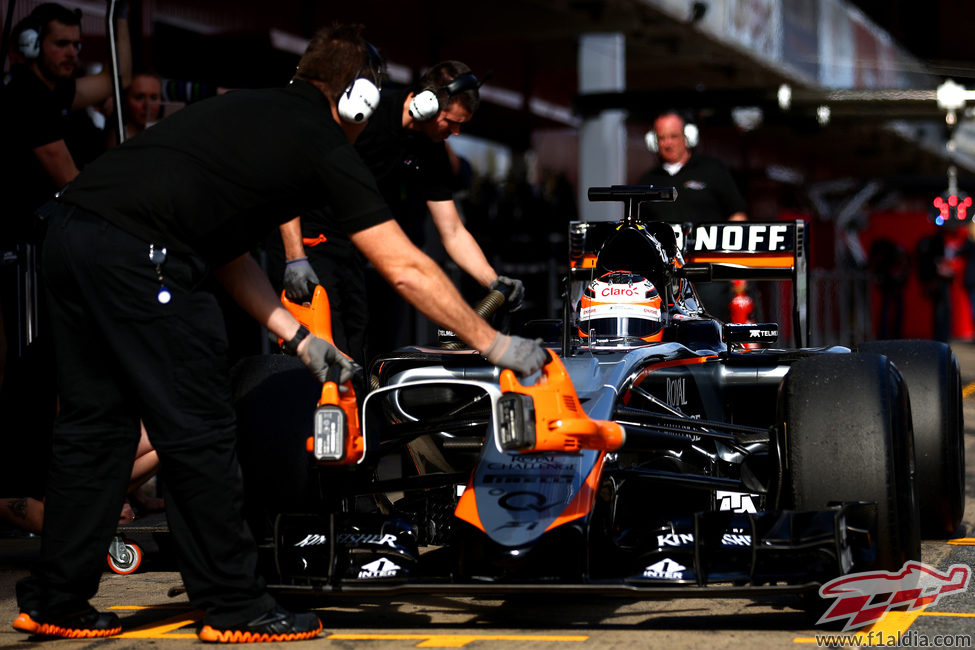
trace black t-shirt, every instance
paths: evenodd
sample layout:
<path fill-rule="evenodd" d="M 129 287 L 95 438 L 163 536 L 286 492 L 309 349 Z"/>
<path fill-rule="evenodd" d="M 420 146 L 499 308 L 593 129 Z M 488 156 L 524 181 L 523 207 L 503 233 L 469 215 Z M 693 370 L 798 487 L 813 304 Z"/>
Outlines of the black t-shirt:
<path fill-rule="evenodd" d="M 694 153 L 685 165 L 673 177 L 659 166 L 643 174 L 637 184 L 664 187 L 676 187 L 678 194 L 675 202 L 647 203 L 640 205 L 640 215 L 645 220 L 679 223 L 685 222 L 700 223 L 725 221 L 736 212 L 747 212 L 747 206 L 727 169 L 720 160 L 706 155 Z"/>
<path fill-rule="evenodd" d="M 418 244 L 422 243 L 427 201 L 440 201 L 452 199 L 450 166 L 444 142 L 435 142 L 421 132 L 407 130 L 402 125 L 403 107 L 408 91 L 384 91 L 381 103 L 355 144 L 356 149 L 375 177 L 381 193 L 405 232 Z"/>
<path fill-rule="evenodd" d="M 28 241 L 36 239 L 33 212 L 59 189 L 33 154 L 33 149 L 67 138 L 66 116 L 75 96 L 75 80 L 67 80 L 57 83 L 52 91 L 34 73 L 24 66 L 18 66 L 12 73 L 12 79 L 0 95 L 0 126 L 3 143 L 0 172 L 0 190 L 3 196 L 5 216 L 0 221 L 0 243 L 7 245 L 17 241 Z"/>
<path fill-rule="evenodd" d="M 390 215 L 373 178 L 333 118 L 326 98 L 312 85 L 298 80 L 286 88 L 236 91 L 189 105 L 94 161 L 63 193 L 62 200 L 93 211 L 131 234 L 171 250 L 194 253 L 215 267 L 241 255 L 279 224 L 315 207 L 328 206 L 331 225 L 344 233 L 352 233 L 388 220 Z"/>

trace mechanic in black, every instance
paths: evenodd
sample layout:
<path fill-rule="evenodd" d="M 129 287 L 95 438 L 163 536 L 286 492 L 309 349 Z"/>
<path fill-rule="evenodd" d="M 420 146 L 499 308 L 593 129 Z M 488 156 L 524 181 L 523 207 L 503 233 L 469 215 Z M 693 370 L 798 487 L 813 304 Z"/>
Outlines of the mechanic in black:
<path fill-rule="evenodd" d="M 45 3 L 38 6 L 11 33 L 18 41 L 18 53 L 23 60 L 11 68 L 11 79 L 4 90 L 1 116 L 5 127 L 2 181 L 4 185 L 5 214 L 0 229 L 0 243 L 7 245 L 12 241 L 35 240 L 39 239 L 33 215 L 34 210 L 77 175 L 79 167 L 67 145 L 67 114 L 102 102 L 113 93 L 112 74 L 107 68 L 98 74 L 75 78 L 74 74 L 81 46 L 80 10 L 70 10 L 56 3 Z M 122 85 L 127 86 L 131 80 L 131 50 L 123 3 L 117 19 L 118 50 Z"/>
<path fill-rule="evenodd" d="M 659 164 L 642 175 L 636 184 L 663 187 L 677 187 L 677 197 L 675 202 L 651 202 L 640 204 L 640 216 L 645 220 L 684 224 L 747 220 L 746 204 L 725 165 L 716 158 L 694 152 L 692 146 L 696 140 L 696 132 L 677 111 L 668 111 L 657 117 L 646 139 L 652 151 L 656 150 L 659 156 Z M 696 289 L 709 313 L 726 322 L 731 320 L 730 303 L 734 295 L 729 283 L 700 283 Z"/>
<path fill-rule="evenodd" d="M 506 285 L 512 289 L 508 300 L 515 309 L 522 302 L 524 290 L 521 281 L 498 275 L 463 222 L 453 199 L 452 174 L 445 141 L 473 117 L 479 103 L 479 82 L 466 65 L 457 61 L 444 61 L 430 68 L 420 79 L 416 88 L 385 92 L 380 106 L 354 146 L 376 178 L 380 191 L 403 229 L 416 245 L 422 246 L 428 210 L 446 251 L 454 262 L 484 288 Z M 275 283 L 282 277 L 286 295 L 293 300 L 308 301 L 317 283 L 325 287 L 332 309 L 335 344 L 361 363 L 365 363 L 367 322 L 375 329 L 371 353 L 417 342 L 411 339 L 407 306 L 386 286 L 371 287 L 367 297 L 365 269 L 360 257 L 342 233 L 328 227 L 326 212 L 320 210 L 303 215 L 281 229 L 286 266 L 282 273 L 280 244 L 272 239 L 269 245 L 269 275 Z"/>
<path fill-rule="evenodd" d="M 75 78 L 82 41 L 81 12 L 52 2 L 39 5 L 11 29 L 11 78 L 0 96 L 0 195 L 4 199 L 0 219 L 0 412 L 3 452 L 0 456 L 0 496 L 39 497 L 43 494 L 56 401 L 52 347 L 42 304 L 26 305 L 23 298 L 25 282 L 37 288 L 38 303 L 44 287 L 39 283 L 36 263 L 43 227 L 33 212 L 76 175 L 81 163 L 67 145 L 70 138 L 69 117 L 84 108 L 102 102 L 113 93 L 112 77 L 109 72 Z M 116 14 L 120 71 L 123 85 L 131 79 L 131 58 L 125 5 L 121 3 Z"/>
<path fill-rule="evenodd" d="M 357 99 L 367 84 L 377 100 L 381 61 L 356 27 L 334 26 L 314 35 L 288 88 L 232 92 L 191 105 L 100 157 L 40 212 L 49 220 L 43 261 L 57 352 L 61 407 L 54 433 L 54 457 L 46 506 L 41 556 L 30 577 L 19 582 L 17 630 L 52 636 L 109 636 L 121 630 L 117 616 L 96 612 L 86 601 L 95 594 L 138 441 L 140 415 L 159 454 L 169 526 L 179 550 L 180 568 L 190 601 L 205 612 L 200 638 L 207 641 L 287 641 L 317 636 L 322 624 L 312 613 L 293 614 L 277 606 L 256 574 L 256 543 L 243 521 L 240 471 L 235 454 L 235 425 L 225 356 L 227 337 L 216 301 L 202 281 L 210 269 L 236 301 L 269 330 L 322 381 L 337 363 L 344 383 L 356 367 L 327 342 L 308 333 L 281 304 L 248 249 L 287 218 L 324 203 L 332 209 L 333 222 L 402 293 L 497 364 L 527 374 L 541 367 L 546 353 L 535 343 L 497 333 L 464 303 L 440 269 L 409 242 L 391 216 L 368 171 L 351 145 L 364 123 L 341 118 L 343 99 Z"/>
<path fill-rule="evenodd" d="M 675 202 L 647 203 L 641 205 L 641 215 L 645 220 L 664 221 L 674 223 L 700 223 L 745 220 L 747 206 L 725 165 L 719 160 L 713 157 L 694 152 L 688 143 L 687 130 L 689 126 L 678 112 L 667 112 L 657 116 L 647 141 L 655 141 L 660 163 L 646 172 L 639 178 L 637 184 L 677 188 L 678 195 Z"/>

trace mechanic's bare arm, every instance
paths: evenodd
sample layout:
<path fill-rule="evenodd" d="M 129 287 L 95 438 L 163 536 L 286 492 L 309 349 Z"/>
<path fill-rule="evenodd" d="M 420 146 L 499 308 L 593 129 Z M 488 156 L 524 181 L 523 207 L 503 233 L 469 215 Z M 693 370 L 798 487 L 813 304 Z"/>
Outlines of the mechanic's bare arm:
<path fill-rule="evenodd" d="M 305 250 L 303 244 L 301 229 L 300 217 L 296 217 L 291 220 L 281 224 L 279 228 L 283 243 L 285 258 L 287 260 L 292 260 L 306 257 Z"/>
<path fill-rule="evenodd" d="M 747 221 L 748 219 L 747 214 L 743 212 L 735 212 L 727 219 L 730 221 Z"/>
<path fill-rule="evenodd" d="M 431 320 L 454 331 L 460 338 L 479 351 L 484 352 L 489 348 L 497 333 L 465 303 L 457 290 L 436 263 L 412 243 L 393 219 L 350 235 L 350 240 L 376 268 L 385 279 L 410 303 Z"/>
<path fill-rule="evenodd" d="M 63 139 L 33 148 L 33 154 L 48 175 L 54 182 L 56 187 L 61 188 L 76 177 L 79 171 Z"/>
<path fill-rule="evenodd" d="M 112 76 L 113 72 L 111 65 L 106 65 L 100 73 L 77 78 L 75 94 L 72 103 L 71 110 L 77 110 L 101 103 L 113 94 Z M 132 60 L 128 17 L 120 17 L 115 20 L 117 43 L 117 50 L 122 88 L 128 88 L 132 79 Z"/>
<path fill-rule="evenodd" d="M 250 254 L 244 254 L 214 271 L 214 275 L 237 303 L 251 316 L 275 335 L 287 341 L 294 337 L 299 327 L 298 321 L 284 308 L 263 271 Z M 303 345 L 299 344 L 299 353 Z"/>
<path fill-rule="evenodd" d="M 446 251 L 452 260 L 464 271 L 473 278 L 483 287 L 488 288 L 498 275 L 487 260 L 480 246 L 465 226 L 453 200 L 444 201 L 428 201 L 427 205 Z"/>

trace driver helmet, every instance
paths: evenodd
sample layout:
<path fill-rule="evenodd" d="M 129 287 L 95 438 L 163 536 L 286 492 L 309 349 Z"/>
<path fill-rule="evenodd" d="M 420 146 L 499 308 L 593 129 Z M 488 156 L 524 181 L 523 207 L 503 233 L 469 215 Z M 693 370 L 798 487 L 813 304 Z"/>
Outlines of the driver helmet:
<path fill-rule="evenodd" d="M 628 345 L 656 342 L 663 339 L 663 326 L 660 295 L 654 285 L 643 276 L 623 269 L 606 273 L 590 282 L 581 298 L 579 312 L 579 334 L 584 339 L 589 339 L 590 346 L 624 347 Z"/>

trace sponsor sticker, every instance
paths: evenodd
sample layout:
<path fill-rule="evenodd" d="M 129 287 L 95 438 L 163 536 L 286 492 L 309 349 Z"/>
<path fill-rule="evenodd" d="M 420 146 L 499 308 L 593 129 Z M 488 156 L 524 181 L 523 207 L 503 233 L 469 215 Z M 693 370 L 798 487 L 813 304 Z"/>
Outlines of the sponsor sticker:
<path fill-rule="evenodd" d="M 718 490 L 715 493 L 719 511 L 728 511 L 742 513 L 757 513 L 757 509 L 753 500 L 760 495 L 739 492 Z"/>
<path fill-rule="evenodd" d="M 301 540 L 294 544 L 295 547 L 302 547 L 322 545 L 327 544 L 327 539 L 325 535 L 321 534 L 308 534 Z"/>
<path fill-rule="evenodd" d="M 367 544 L 370 545 L 384 545 L 395 549 L 397 540 L 396 535 L 390 534 L 385 534 L 381 535 L 377 534 L 359 533 L 341 533 L 337 535 L 337 543 L 348 546 L 355 546 Z"/>
<path fill-rule="evenodd" d="M 358 578 L 363 579 L 388 578 L 397 576 L 401 570 L 400 566 L 385 558 L 380 559 L 362 566 L 358 574 Z"/>
<path fill-rule="evenodd" d="M 666 558 L 658 562 L 645 568 L 642 576 L 646 578 L 672 580 L 679 580 L 683 578 L 686 567 L 668 558 Z"/>
<path fill-rule="evenodd" d="M 764 224 L 712 224 L 704 226 L 698 226 L 695 230 L 695 251 L 760 252 L 775 252 L 790 250 L 789 232 L 791 224 L 772 225 Z"/>
<path fill-rule="evenodd" d="M 669 533 L 664 535 L 657 535 L 657 541 L 658 547 L 679 547 L 692 545 L 694 541 L 694 535 L 689 533 Z M 750 547 L 752 543 L 752 538 L 750 535 L 738 533 L 723 533 L 721 540 L 721 546 Z"/>

